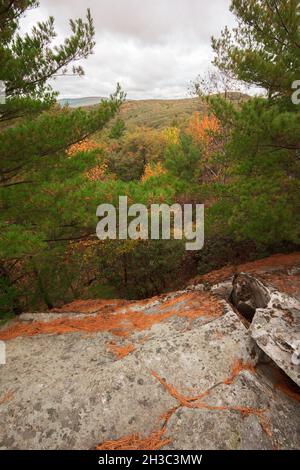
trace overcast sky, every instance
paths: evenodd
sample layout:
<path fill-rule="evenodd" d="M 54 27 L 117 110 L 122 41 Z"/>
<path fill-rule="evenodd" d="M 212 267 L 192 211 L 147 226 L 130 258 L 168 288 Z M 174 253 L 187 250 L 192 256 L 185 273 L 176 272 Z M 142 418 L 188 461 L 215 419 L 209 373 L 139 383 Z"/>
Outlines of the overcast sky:
<path fill-rule="evenodd" d="M 186 97 L 189 82 L 209 67 L 213 56 L 210 43 L 211 35 L 219 35 L 225 25 L 233 26 L 234 20 L 229 11 L 230 0 L 52 0 L 40 0 L 40 7 L 27 13 L 22 23 L 22 30 L 27 31 L 38 21 L 43 20 L 50 15 L 55 17 L 56 29 L 61 40 L 69 33 L 68 18 L 83 17 L 87 8 L 91 8 L 96 30 L 96 47 L 93 55 L 83 62 L 86 75 L 82 78 L 66 77 L 57 79 L 53 85 L 61 94 L 60 98 L 71 98 L 91 96 L 108 96 L 115 88 L 116 83 L 120 82 L 129 99 L 156 98 L 175 98 Z"/>

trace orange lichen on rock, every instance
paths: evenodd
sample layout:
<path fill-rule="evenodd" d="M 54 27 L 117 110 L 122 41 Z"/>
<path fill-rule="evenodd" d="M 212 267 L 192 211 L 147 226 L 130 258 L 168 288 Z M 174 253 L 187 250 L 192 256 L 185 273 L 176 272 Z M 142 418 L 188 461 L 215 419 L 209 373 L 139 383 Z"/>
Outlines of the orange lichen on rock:
<path fill-rule="evenodd" d="M 206 282 L 211 284 L 215 284 L 219 282 L 221 282 L 229 278 L 239 271 L 239 267 L 237 266 L 228 265 L 218 270 L 212 271 L 207 274 L 200 276 L 198 276 L 194 279 L 194 283 L 199 283 Z"/>
<path fill-rule="evenodd" d="M 242 371 L 247 370 L 253 374 L 255 374 L 255 370 L 254 366 L 250 363 L 245 363 L 241 360 L 237 360 L 234 364 L 232 368 L 231 375 L 227 378 L 224 380 L 224 384 L 228 385 L 232 384 L 235 379 Z"/>
<path fill-rule="evenodd" d="M 206 292 L 194 292 L 190 293 L 186 293 L 171 299 L 166 302 L 162 303 L 160 307 L 160 311 L 164 312 L 168 312 L 181 317 L 187 318 L 193 320 L 199 317 L 203 316 L 214 317 L 218 317 L 223 315 L 223 306 L 217 298 Z"/>
<path fill-rule="evenodd" d="M 270 284 L 274 287 L 279 291 L 294 296 L 300 295 L 300 274 L 294 275 L 290 274 L 286 274 L 282 272 L 278 273 L 279 274 L 273 273 L 264 273 L 258 277 L 259 279 Z"/>
<path fill-rule="evenodd" d="M 171 300 L 174 304 L 181 299 L 185 301 L 184 305 L 180 308 L 172 309 L 170 302 L 167 309 L 158 308 L 158 313 L 145 314 L 140 309 L 136 309 L 137 305 L 126 307 L 122 306 L 116 309 L 107 311 L 101 311 L 95 316 L 88 316 L 85 318 L 78 318 L 66 317 L 46 322 L 35 322 L 28 324 L 17 322 L 7 329 L 0 332 L 0 339 L 7 341 L 22 336 L 33 336 L 43 334 L 62 334 L 78 332 L 99 332 L 108 331 L 117 336 L 126 337 L 135 331 L 143 331 L 149 329 L 154 325 L 159 323 L 175 315 L 193 320 L 201 316 L 220 316 L 223 312 L 223 305 L 212 296 L 206 293 L 193 293 Z"/>
<path fill-rule="evenodd" d="M 273 255 L 267 258 L 262 259 L 237 265 L 228 265 L 218 270 L 216 270 L 202 276 L 198 276 L 198 277 L 194 279 L 194 283 L 207 282 L 211 284 L 221 282 L 227 279 L 233 275 L 238 272 L 257 273 L 261 271 L 267 270 L 268 268 L 272 268 L 272 270 L 278 268 L 278 269 L 287 268 L 295 266 L 300 266 L 300 252 L 297 252 L 289 254 L 279 254 Z"/>
<path fill-rule="evenodd" d="M 14 391 L 11 390 L 9 391 L 3 395 L 0 399 L 0 405 L 1 405 L 13 399 L 14 395 Z"/>
<path fill-rule="evenodd" d="M 134 351 L 135 351 L 135 349 L 134 345 L 130 344 L 122 346 L 117 344 L 113 342 L 111 342 L 108 346 L 108 351 L 112 353 L 116 356 L 118 360 L 120 360 L 124 358 Z"/>
<path fill-rule="evenodd" d="M 174 398 L 179 402 L 181 406 L 190 408 L 191 406 L 192 408 L 191 403 L 202 399 L 209 393 L 206 391 L 195 397 L 186 397 L 179 392 L 178 391 L 173 385 L 168 383 L 162 378 L 154 371 L 151 371 L 152 376 L 158 380 L 161 384 L 173 398 Z M 176 408 L 172 409 L 176 411 Z"/>
<path fill-rule="evenodd" d="M 147 437 L 142 438 L 139 434 L 135 434 L 121 438 L 117 440 L 107 441 L 103 443 L 96 447 L 96 450 L 102 451 L 107 450 L 158 450 L 167 445 L 172 441 L 165 437 L 165 429 L 153 432 Z"/>
<path fill-rule="evenodd" d="M 170 409 L 161 417 L 165 422 L 165 426 L 174 413 L 180 408 L 184 407 L 194 409 L 203 409 L 213 411 L 230 411 L 237 412 L 245 416 L 255 415 L 259 421 L 264 432 L 271 437 L 272 437 L 268 422 L 265 416 L 267 409 L 262 409 L 249 407 L 231 406 L 223 405 L 225 406 L 219 406 L 209 405 L 202 400 L 207 397 L 215 387 L 210 388 L 199 395 L 192 397 L 187 397 L 178 391 L 175 386 L 169 383 L 158 375 L 155 371 L 151 371 L 152 376 L 157 379 L 170 395 L 178 401 L 179 405 Z M 245 364 L 239 360 L 235 362 L 232 368 L 232 374 L 221 383 L 227 384 L 231 384 L 236 376 L 243 370 L 249 370 L 254 373 L 254 369 L 251 365 Z"/>
<path fill-rule="evenodd" d="M 96 300 L 77 300 L 60 308 L 55 308 L 49 311 L 52 313 L 78 313 L 87 314 L 94 313 L 107 312 L 117 308 L 123 307 L 130 302 L 126 300 L 108 299 L 110 300 L 102 299 L 98 299 Z"/>
<path fill-rule="evenodd" d="M 152 337 L 149 335 L 145 335 L 144 337 L 139 340 L 139 344 L 143 345 Z"/>

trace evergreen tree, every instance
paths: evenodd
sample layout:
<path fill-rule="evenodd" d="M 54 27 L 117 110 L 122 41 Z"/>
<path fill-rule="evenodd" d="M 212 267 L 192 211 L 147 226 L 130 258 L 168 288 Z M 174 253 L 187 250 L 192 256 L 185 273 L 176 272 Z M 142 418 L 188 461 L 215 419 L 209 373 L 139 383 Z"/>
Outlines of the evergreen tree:
<path fill-rule="evenodd" d="M 123 135 L 125 131 L 126 128 L 125 123 L 122 119 L 117 119 L 117 120 L 114 124 L 110 132 L 109 137 L 111 139 L 116 139 L 116 140 L 120 139 Z"/>
<path fill-rule="evenodd" d="M 286 98 L 290 101 L 294 80 L 299 80 L 300 60 L 300 19 L 299 0 L 232 0 L 230 9 L 237 19 L 237 27 L 230 31 L 226 26 L 220 39 L 213 39 L 212 45 L 216 55 L 214 63 L 222 70 L 247 83 L 267 90 L 269 98 L 276 98 L 281 97 Z"/>
<path fill-rule="evenodd" d="M 215 113 L 224 127 L 231 130 L 226 145 L 226 152 L 231 162 L 231 183 L 226 189 L 222 188 L 219 205 L 215 208 L 217 220 L 223 213 L 227 231 L 239 238 L 244 238 L 268 245 L 286 242 L 300 243 L 300 219 L 299 215 L 300 199 L 299 183 L 300 171 L 300 107 L 293 104 L 291 97 L 293 92 L 292 85 L 300 70 L 300 25 L 299 4 L 298 0 L 232 0 L 231 10 L 237 17 L 238 27 L 231 32 L 226 28 L 220 40 L 214 39 L 213 44 L 216 54 L 215 64 L 223 70 L 227 70 L 237 78 L 250 84 L 264 88 L 267 93 L 267 98 L 256 98 L 248 100 L 236 108 L 231 104 L 215 98 L 210 101 Z"/>
<path fill-rule="evenodd" d="M 67 156 L 66 151 L 70 145 L 81 141 L 96 131 L 103 128 L 119 109 L 124 97 L 119 87 L 115 94 L 90 111 L 63 109 L 54 104 L 57 95 L 48 84 L 48 79 L 67 73 L 67 67 L 80 59 L 85 58 L 92 52 L 94 45 L 94 29 L 91 15 L 88 10 L 86 22 L 81 19 L 70 20 L 72 35 L 60 46 L 50 46 L 56 35 L 53 18 L 38 24 L 31 33 L 21 37 L 19 33 L 19 21 L 27 9 L 38 6 L 36 1 L 13 1 L 3 0 L 0 4 L 0 78 L 6 84 L 6 102 L 0 106 L 0 198 L 1 204 L 0 233 L 0 255 L 1 289 L 0 310 L 19 313 L 25 306 L 43 303 L 49 307 L 54 306 L 48 292 L 50 277 L 58 276 L 61 282 L 67 282 L 69 242 L 73 241 L 86 240 L 95 232 L 95 210 L 100 201 L 92 197 L 94 184 L 85 177 L 85 171 L 97 164 L 99 157 L 96 150 L 86 155 Z M 83 69 L 79 66 L 72 66 L 72 73 L 82 75 Z"/>

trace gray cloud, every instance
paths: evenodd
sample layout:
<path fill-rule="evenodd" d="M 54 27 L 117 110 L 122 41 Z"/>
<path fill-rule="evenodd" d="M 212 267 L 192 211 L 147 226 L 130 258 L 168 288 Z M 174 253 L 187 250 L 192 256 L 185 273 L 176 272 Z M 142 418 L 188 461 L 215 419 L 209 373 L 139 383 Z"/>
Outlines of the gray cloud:
<path fill-rule="evenodd" d="M 94 54 L 83 64 L 86 74 L 84 78 L 59 78 L 53 85 L 60 92 L 62 97 L 98 96 L 106 96 L 114 90 L 117 80 L 121 83 L 129 98 L 176 98 L 186 96 L 189 81 L 209 67 L 212 56 L 210 41 L 211 36 L 220 34 L 221 29 L 227 24 L 232 26 L 234 21 L 229 11 L 230 0 L 90 0 L 86 2 L 81 0 L 41 0 L 39 8 L 28 13 L 22 24 L 24 30 L 30 29 L 34 23 L 51 15 L 55 17 L 56 26 L 60 40 L 69 33 L 68 18 L 83 16 L 87 7 L 91 8 L 96 30 L 96 46 Z"/>

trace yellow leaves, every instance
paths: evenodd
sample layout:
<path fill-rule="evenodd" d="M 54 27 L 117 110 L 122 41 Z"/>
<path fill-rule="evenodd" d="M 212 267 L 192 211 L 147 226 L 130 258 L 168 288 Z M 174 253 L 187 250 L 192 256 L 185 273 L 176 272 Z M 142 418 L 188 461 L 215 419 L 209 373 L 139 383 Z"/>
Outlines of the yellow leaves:
<path fill-rule="evenodd" d="M 145 167 L 144 174 L 142 177 L 142 182 L 144 182 L 148 180 L 150 178 L 155 176 L 159 176 L 166 173 L 166 171 L 164 167 L 162 166 L 161 162 L 156 163 L 158 164 L 148 163 Z"/>
<path fill-rule="evenodd" d="M 175 145 L 179 144 L 180 136 L 180 130 L 176 127 L 166 127 L 168 128 L 164 129 L 162 133 L 165 140 L 167 144 Z"/>
<path fill-rule="evenodd" d="M 86 176 L 89 181 L 102 181 L 104 178 L 107 171 L 108 166 L 106 162 L 102 162 L 104 163 L 100 164 L 89 170 L 85 173 Z"/>

